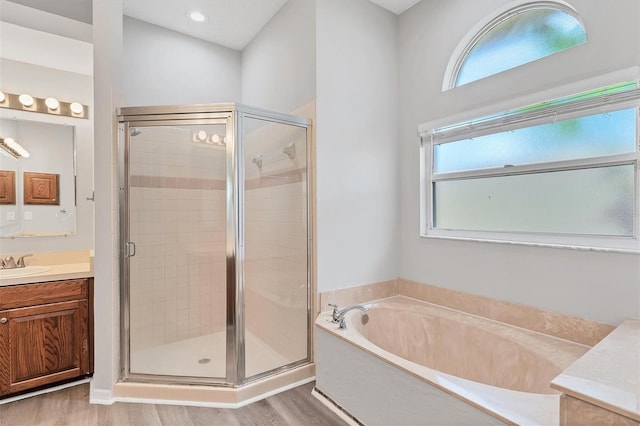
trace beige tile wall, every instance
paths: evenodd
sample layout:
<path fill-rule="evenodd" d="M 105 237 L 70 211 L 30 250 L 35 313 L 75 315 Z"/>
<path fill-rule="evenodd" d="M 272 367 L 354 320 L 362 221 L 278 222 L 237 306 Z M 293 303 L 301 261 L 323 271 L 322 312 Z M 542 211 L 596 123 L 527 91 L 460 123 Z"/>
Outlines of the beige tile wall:
<path fill-rule="evenodd" d="M 136 242 L 137 254 L 131 260 L 131 335 L 132 349 L 139 349 L 224 330 L 226 282 L 225 275 L 226 231 L 224 151 L 195 149 L 192 143 L 181 144 L 163 134 L 148 135 L 155 129 L 142 129 L 148 140 L 131 143 L 132 164 L 130 185 L 131 213 L 131 239 Z M 287 364 L 307 357 L 307 228 L 306 153 L 304 132 L 292 132 L 288 129 L 281 133 L 272 126 L 265 126 L 254 133 L 257 142 L 267 135 L 271 144 L 247 144 L 246 157 L 247 179 L 245 198 L 245 261 L 246 329 L 280 353 Z M 293 141 L 296 145 L 296 159 L 290 159 L 280 150 Z M 260 153 L 264 153 L 263 168 L 259 169 L 251 160 Z M 252 357 L 261 355 L 247 353 L 247 363 L 252 362 Z M 175 138 L 185 137 L 176 131 Z"/>
<path fill-rule="evenodd" d="M 224 150 L 197 146 L 189 141 L 189 135 L 175 131 L 175 140 L 170 139 L 171 131 L 163 127 L 162 132 L 143 128 L 144 139 L 138 140 L 134 138 L 131 146 L 130 219 L 131 238 L 136 244 L 136 256 L 131 258 L 130 323 L 132 350 L 171 342 L 223 330 L 225 325 L 225 300 L 226 214 L 224 184 Z"/>
<path fill-rule="evenodd" d="M 263 187 L 248 191 L 245 195 L 245 278 L 246 300 L 246 328 L 277 351 L 290 362 L 306 358 L 307 340 L 307 223 L 304 186 L 302 182 L 289 184 Z M 251 362 L 251 357 L 259 354 L 247 354 L 247 363 Z"/>

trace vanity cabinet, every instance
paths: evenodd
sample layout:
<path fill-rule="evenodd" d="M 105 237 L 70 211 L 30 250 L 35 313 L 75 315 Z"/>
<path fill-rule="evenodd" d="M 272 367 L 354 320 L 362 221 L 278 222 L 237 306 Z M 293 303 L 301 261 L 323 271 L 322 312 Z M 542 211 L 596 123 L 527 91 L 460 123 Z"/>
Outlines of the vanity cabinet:
<path fill-rule="evenodd" d="M 52 384 L 86 376 L 93 373 L 92 338 L 92 279 L 77 279 L 0 287 L 0 397 L 22 392 Z"/>

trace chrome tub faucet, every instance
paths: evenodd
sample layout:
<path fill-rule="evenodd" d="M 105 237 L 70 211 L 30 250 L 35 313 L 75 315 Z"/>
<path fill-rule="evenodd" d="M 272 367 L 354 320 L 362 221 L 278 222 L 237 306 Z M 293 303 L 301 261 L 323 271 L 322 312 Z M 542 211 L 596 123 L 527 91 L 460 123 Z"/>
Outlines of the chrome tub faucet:
<path fill-rule="evenodd" d="M 329 304 L 329 306 L 333 307 L 332 318 L 332 322 L 339 324 L 339 330 L 346 330 L 346 325 L 344 317 L 350 311 L 357 309 L 363 311 L 364 313 L 361 318 L 362 324 L 366 324 L 369 319 L 367 312 L 369 308 L 363 305 L 354 305 L 339 309 L 336 304 Z"/>

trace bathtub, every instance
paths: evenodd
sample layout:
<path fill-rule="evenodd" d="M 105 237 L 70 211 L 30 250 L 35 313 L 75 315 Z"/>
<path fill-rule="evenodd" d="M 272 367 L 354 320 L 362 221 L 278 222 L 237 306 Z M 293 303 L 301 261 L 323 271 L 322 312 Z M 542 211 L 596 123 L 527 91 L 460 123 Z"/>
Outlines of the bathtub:
<path fill-rule="evenodd" d="M 366 304 L 369 308 L 367 324 L 363 324 L 361 310 L 350 311 L 346 317 L 347 330 L 340 330 L 331 320 L 331 312 L 320 313 L 316 321 L 316 389 L 319 394 L 365 425 L 447 425 L 492 424 L 559 425 L 560 393 L 550 388 L 550 381 L 591 348 L 586 346 L 402 296 L 395 296 Z"/>

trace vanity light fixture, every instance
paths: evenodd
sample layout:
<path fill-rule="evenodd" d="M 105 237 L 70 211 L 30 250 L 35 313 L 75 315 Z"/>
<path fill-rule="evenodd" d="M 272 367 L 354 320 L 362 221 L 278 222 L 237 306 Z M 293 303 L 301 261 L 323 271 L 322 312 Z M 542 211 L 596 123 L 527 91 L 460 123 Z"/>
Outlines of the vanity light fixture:
<path fill-rule="evenodd" d="M 45 100 L 45 102 L 46 106 L 51 110 L 57 110 L 59 107 L 59 102 L 57 99 L 50 97 Z"/>
<path fill-rule="evenodd" d="M 74 102 L 70 104 L 70 109 L 73 114 L 80 114 L 83 112 L 84 108 L 80 103 Z"/>
<path fill-rule="evenodd" d="M 19 96 L 19 101 L 23 106 L 28 107 L 32 106 L 34 103 L 34 99 L 31 95 L 24 93 L 20 95 Z"/>
<path fill-rule="evenodd" d="M 29 152 L 25 149 L 18 143 L 12 138 L 0 138 L 0 148 L 15 158 L 21 158 L 19 157 L 27 158 L 30 156 Z"/>
<path fill-rule="evenodd" d="M 4 108 L 18 110 L 48 114 L 76 118 L 88 119 L 88 107 L 77 102 L 65 102 L 53 97 L 41 98 L 34 97 L 26 93 L 20 95 L 6 92 L 0 92 L 0 108 Z"/>
<path fill-rule="evenodd" d="M 194 22 L 201 23 L 208 21 L 208 16 L 198 11 L 192 11 L 188 13 L 188 17 Z"/>

